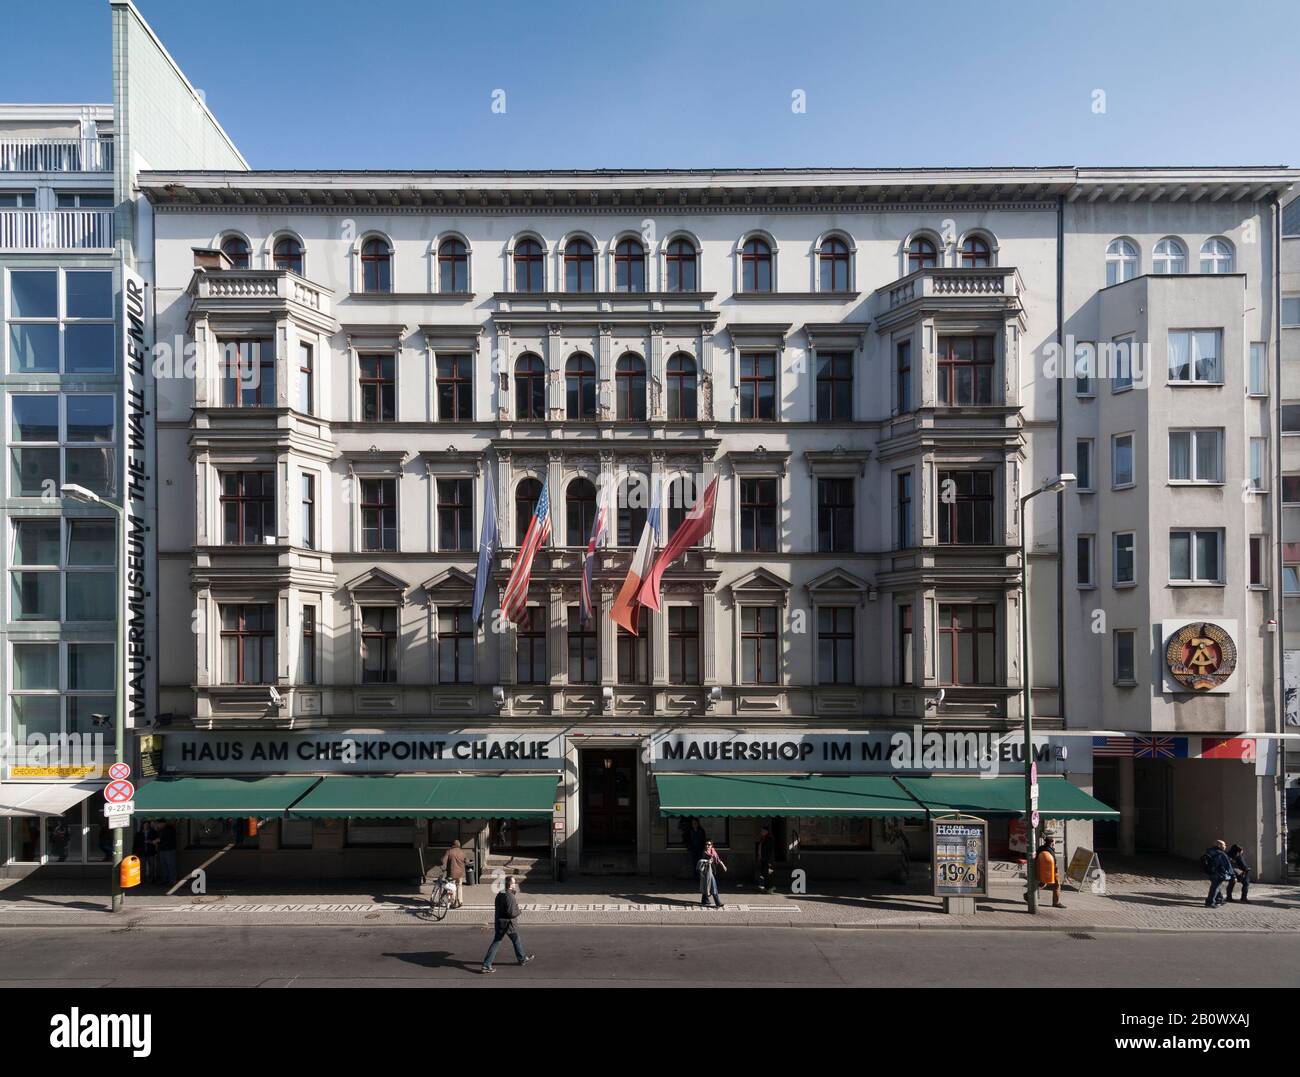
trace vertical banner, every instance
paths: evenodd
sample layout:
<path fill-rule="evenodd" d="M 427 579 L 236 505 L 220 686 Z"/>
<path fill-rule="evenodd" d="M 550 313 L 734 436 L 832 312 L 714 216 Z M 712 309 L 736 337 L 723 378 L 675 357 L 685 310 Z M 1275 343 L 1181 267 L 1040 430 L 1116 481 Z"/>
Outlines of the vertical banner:
<path fill-rule="evenodd" d="M 122 267 L 123 401 L 122 451 L 123 457 L 122 501 L 125 512 L 125 548 L 119 559 L 125 583 L 126 608 L 118 613 L 126 618 L 126 727 L 145 726 L 148 691 L 148 653 L 146 622 L 149 588 L 149 527 L 147 521 L 147 491 L 149 476 L 149 411 L 146 399 L 146 384 L 150 351 L 147 288 L 144 279 L 124 263 Z"/>

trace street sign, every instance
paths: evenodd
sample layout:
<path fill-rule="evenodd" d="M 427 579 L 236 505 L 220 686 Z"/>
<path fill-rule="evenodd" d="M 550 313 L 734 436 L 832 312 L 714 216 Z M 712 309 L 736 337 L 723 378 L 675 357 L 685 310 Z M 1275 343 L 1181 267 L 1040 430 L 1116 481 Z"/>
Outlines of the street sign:
<path fill-rule="evenodd" d="M 124 829 L 129 829 L 132 817 L 130 814 L 110 815 L 107 820 L 108 826 L 111 830 Z"/>
<path fill-rule="evenodd" d="M 131 771 L 130 765 L 124 762 L 120 762 L 112 765 L 109 769 L 109 777 L 115 780 L 126 779 L 130 777 Z"/>
<path fill-rule="evenodd" d="M 122 803 L 131 800 L 135 790 L 134 785 L 127 779 L 118 779 L 108 783 L 105 787 L 104 792 L 105 800 L 110 803 Z"/>
<path fill-rule="evenodd" d="M 110 802 L 105 804 L 104 811 L 105 816 L 111 819 L 120 816 L 129 816 L 134 814 L 135 806 L 133 801 L 126 801 L 124 802 Z"/>
<path fill-rule="evenodd" d="M 1040 811 L 1034 810 L 1031 817 L 1031 825 L 1036 830 L 1040 824 Z"/>

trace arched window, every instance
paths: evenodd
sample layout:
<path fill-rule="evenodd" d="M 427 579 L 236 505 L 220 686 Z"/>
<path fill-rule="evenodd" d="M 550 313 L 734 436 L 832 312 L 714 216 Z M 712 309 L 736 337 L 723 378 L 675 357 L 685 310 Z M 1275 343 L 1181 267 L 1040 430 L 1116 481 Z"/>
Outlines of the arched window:
<path fill-rule="evenodd" d="M 220 248 L 229 260 L 233 269 L 250 269 L 251 251 L 248 241 L 239 235 L 228 235 L 221 241 Z"/>
<path fill-rule="evenodd" d="M 637 546 L 647 520 L 651 497 L 649 482 L 643 475 L 636 474 L 628 477 L 619 487 L 617 509 L 617 545 L 625 547 Z"/>
<path fill-rule="evenodd" d="M 392 257 L 391 249 L 386 239 L 374 237 L 365 241 L 361 250 L 362 282 L 362 291 L 368 293 L 392 291 L 391 269 Z"/>
<path fill-rule="evenodd" d="M 463 240 L 454 237 L 443 240 L 438 249 L 439 293 L 464 293 L 469 291 L 468 272 L 469 268 L 467 247 Z"/>
<path fill-rule="evenodd" d="M 646 401 L 646 366 L 644 360 L 638 355 L 628 353 L 619 358 L 615 366 L 616 417 L 621 420 L 645 420 L 647 412 Z"/>
<path fill-rule="evenodd" d="M 635 293 L 645 292 L 646 287 L 646 265 L 645 250 L 639 240 L 629 237 L 619 241 L 615 249 L 615 291 Z"/>
<path fill-rule="evenodd" d="M 667 382 L 667 414 L 669 419 L 686 420 L 695 420 L 697 416 L 697 370 L 695 361 L 691 356 L 684 353 L 675 353 L 668 361 L 666 370 Z"/>
<path fill-rule="evenodd" d="M 596 489 L 592 482 L 584 478 L 576 478 L 568 486 L 566 492 L 566 544 L 570 546 L 585 547 L 591 535 L 596 513 Z"/>
<path fill-rule="evenodd" d="M 1207 239 L 1202 245 L 1200 251 L 1200 272 L 1212 274 L 1228 274 L 1234 272 L 1234 254 L 1232 245 L 1225 239 L 1218 237 Z"/>
<path fill-rule="evenodd" d="M 542 492 L 542 482 L 534 478 L 526 478 L 519 483 L 515 492 L 515 546 L 522 546 L 538 500 Z"/>
<path fill-rule="evenodd" d="M 273 265 L 276 270 L 288 270 L 300 275 L 304 273 L 304 252 L 301 242 L 294 236 L 283 236 L 275 241 L 273 248 Z"/>
<path fill-rule="evenodd" d="M 588 356 L 579 354 L 571 357 L 567 362 L 565 371 L 567 416 L 570 420 L 582 420 L 596 418 L 596 367 L 594 361 Z"/>
<path fill-rule="evenodd" d="M 545 418 L 545 370 L 543 362 L 538 356 L 531 354 L 524 354 L 516 362 L 514 371 L 515 385 L 515 418 L 521 420 L 541 420 Z"/>
<path fill-rule="evenodd" d="M 770 245 L 763 238 L 753 237 L 745 242 L 742 249 L 742 291 L 760 293 L 771 292 L 773 288 L 772 271 L 772 253 Z"/>
<path fill-rule="evenodd" d="M 1172 237 L 1165 237 L 1154 246 L 1152 272 L 1160 275 L 1183 274 L 1187 272 L 1187 254 L 1186 249 L 1180 240 Z"/>
<path fill-rule="evenodd" d="M 576 238 L 569 241 L 564 250 L 565 282 L 565 290 L 571 292 L 593 292 L 595 288 L 595 261 L 594 250 L 590 242 L 581 238 Z"/>
<path fill-rule="evenodd" d="M 979 236 L 969 236 L 963 241 L 961 249 L 961 267 L 966 268 L 987 268 L 991 266 L 991 250 L 988 241 Z"/>
<path fill-rule="evenodd" d="M 850 259 L 848 245 L 839 237 L 832 237 L 823 241 L 819 256 L 820 278 L 820 290 L 824 292 L 848 291 L 850 286 Z"/>
<path fill-rule="evenodd" d="M 1138 270 L 1138 254 L 1136 246 L 1126 239 L 1118 238 L 1110 242 L 1106 251 L 1106 282 L 1108 286 L 1120 283 L 1135 278 Z"/>
<path fill-rule="evenodd" d="M 524 238 L 517 243 L 514 250 L 514 289 L 518 292 L 539 292 L 544 290 L 544 263 L 542 246 L 536 239 Z"/>
<path fill-rule="evenodd" d="M 666 276 L 665 289 L 670 292 L 693 292 L 698 290 L 697 253 L 693 244 L 685 238 L 676 238 L 669 243 L 666 254 Z"/>
<path fill-rule="evenodd" d="M 915 237 L 909 244 L 907 252 L 907 268 L 909 273 L 925 269 L 931 269 L 937 267 L 937 256 L 936 247 L 933 241 L 925 237 Z"/>

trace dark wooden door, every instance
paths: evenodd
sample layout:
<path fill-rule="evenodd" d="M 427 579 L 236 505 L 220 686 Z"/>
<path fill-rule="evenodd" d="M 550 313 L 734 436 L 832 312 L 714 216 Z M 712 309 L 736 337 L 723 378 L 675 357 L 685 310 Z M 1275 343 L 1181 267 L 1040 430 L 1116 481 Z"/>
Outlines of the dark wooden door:
<path fill-rule="evenodd" d="M 635 750 L 593 750 L 583 751 L 582 790 L 582 822 L 584 848 L 634 848 L 636 843 L 636 769 L 638 754 Z"/>

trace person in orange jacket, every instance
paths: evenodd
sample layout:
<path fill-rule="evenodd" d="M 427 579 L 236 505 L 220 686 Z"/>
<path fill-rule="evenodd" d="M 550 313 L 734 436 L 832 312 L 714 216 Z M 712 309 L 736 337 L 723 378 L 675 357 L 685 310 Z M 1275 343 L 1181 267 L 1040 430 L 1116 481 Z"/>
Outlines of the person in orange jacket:
<path fill-rule="evenodd" d="M 1057 869 L 1054 843 L 1054 839 L 1050 834 L 1045 837 L 1036 857 L 1036 866 L 1038 883 L 1040 887 L 1047 887 L 1053 891 L 1053 908 L 1065 908 L 1061 900 L 1061 884 Z"/>

